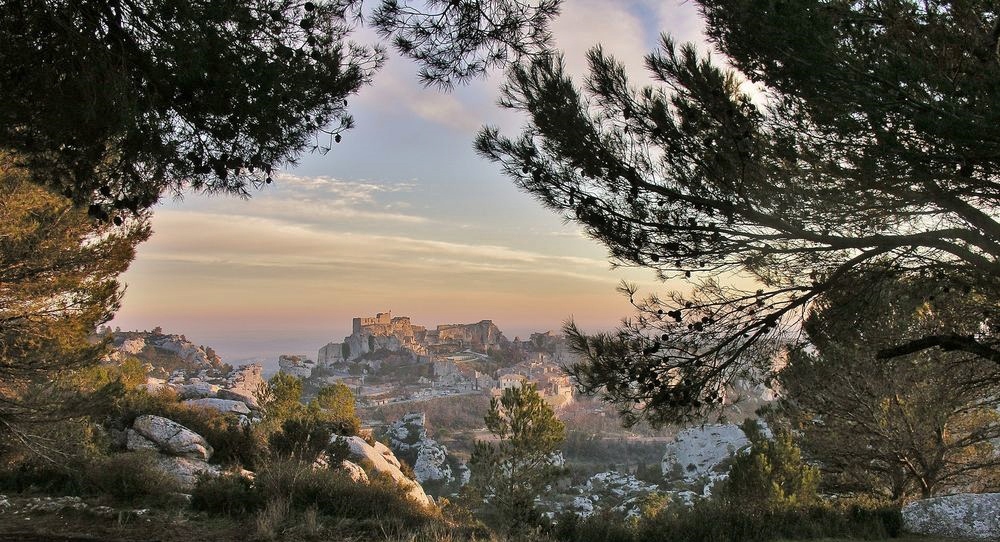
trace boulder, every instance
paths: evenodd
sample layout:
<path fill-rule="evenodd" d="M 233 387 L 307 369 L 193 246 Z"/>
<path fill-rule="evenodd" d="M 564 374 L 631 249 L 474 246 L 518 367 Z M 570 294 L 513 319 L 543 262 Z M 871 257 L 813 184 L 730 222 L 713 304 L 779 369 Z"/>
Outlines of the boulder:
<path fill-rule="evenodd" d="M 125 443 L 126 449 L 130 451 L 138 451 L 147 450 L 159 452 L 159 448 L 155 443 L 141 435 L 141 434 L 130 428 L 125 431 L 126 438 Z"/>
<path fill-rule="evenodd" d="M 369 479 L 366 472 L 359 465 L 347 460 L 343 460 L 341 463 L 340 468 L 348 474 L 352 480 L 358 483 L 368 483 Z"/>
<path fill-rule="evenodd" d="M 143 437 L 154 443 L 159 450 L 165 454 L 199 460 L 207 461 L 213 452 L 212 448 L 203 437 L 178 423 L 166 418 L 152 415 L 142 415 L 135 419 L 132 428 Z"/>
<path fill-rule="evenodd" d="M 371 446 L 360 437 L 354 436 L 349 437 L 333 436 L 334 441 L 340 440 L 346 442 L 351 456 L 358 461 L 367 460 L 372 464 L 375 471 L 388 476 L 405 489 L 410 498 L 416 502 L 423 505 L 431 504 L 431 501 L 419 484 L 403 475 L 398 466 L 399 462 L 389 450 L 389 456 L 396 461 L 392 462 L 375 447 Z M 388 450 L 384 445 L 380 447 Z"/>
<path fill-rule="evenodd" d="M 455 479 L 452 470 L 448 462 L 447 448 L 428 436 L 426 428 L 426 418 L 424 413 L 415 412 L 405 414 L 401 419 L 391 424 L 387 430 L 386 435 L 389 441 L 389 449 L 413 462 L 413 468 L 417 481 L 421 483 L 442 480 L 449 482 Z"/>
<path fill-rule="evenodd" d="M 258 403 L 254 394 L 240 390 L 223 388 L 216 393 L 216 398 L 243 402 L 248 408 L 256 410 L 260 408 Z"/>
<path fill-rule="evenodd" d="M 1000 540 L 1000 493 L 988 493 L 986 494 L 959 494 L 920 500 L 906 505 L 902 510 L 904 530 L 921 535 L 993 541 Z"/>
<path fill-rule="evenodd" d="M 166 384 L 166 380 L 158 378 L 150 377 L 148 376 L 145 384 L 139 386 L 147 391 L 147 392 L 154 393 L 164 388 Z"/>
<path fill-rule="evenodd" d="M 215 410 L 224 413 L 233 413 L 243 415 L 247 415 L 251 412 L 245 403 L 241 401 L 215 398 L 204 398 L 200 399 L 183 400 L 184 404 L 189 406 Z"/>
<path fill-rule="evenodd" d="M 177 392 L 180 398 L 185 399 L 194 399 L 210 397 L 216 394 L 219 390 L 219 386 L 204 382 L 191 382 L 193 383 L 182 385 L 177 387 Z M 190 379 L 193 381 L 198 379 Z"/>
<path fill-rule="evenodd" d="M 393 451 L 384 444 L 376 440 L 373 448 L 377 453 L 381 454 L 386 461 L 397 468 L 401 468 L 401 463 L 395 455 Z"/>
<path fill-rule="evenodd" d="M 160 455 L 155 455 L 155 461 L 156 467 L 179 483 L 182 488 L 188 490 L 194 487 L 199 474 L 214 476 L 218 476 L 220 472 L 218 467 L 210 464 L 205 461 L 191 458 Z"/>

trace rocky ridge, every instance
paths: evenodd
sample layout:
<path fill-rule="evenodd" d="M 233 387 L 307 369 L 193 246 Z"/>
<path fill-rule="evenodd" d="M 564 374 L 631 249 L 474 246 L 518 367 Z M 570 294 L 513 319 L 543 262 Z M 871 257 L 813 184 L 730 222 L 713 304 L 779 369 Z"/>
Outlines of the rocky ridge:
<path fill-rule="evenodd" d="M 390 425 L 386 432 L 390 448 L 399 456 L 407 458 L 411 462 L 416 479 L 422 484 L 429 481 L 441 481 L 447 483 L 454 481 L 455 477 L 452 467 L 448 461 L 448 453 L 447 448 L 428 436 L 425 425 L 426 419 L 424 413 L 409 413 Z"/>

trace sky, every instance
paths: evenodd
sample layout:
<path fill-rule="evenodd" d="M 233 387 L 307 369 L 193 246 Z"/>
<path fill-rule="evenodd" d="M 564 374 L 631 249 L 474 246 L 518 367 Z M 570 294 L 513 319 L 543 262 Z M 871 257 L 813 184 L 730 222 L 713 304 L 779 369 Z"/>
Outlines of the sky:
<path fill-rule="evenodd" d="M 371 84 L 349 101 L 356 124 L 327 155 L 305 155 L 250 199 L 186 194 L 182 199 L 168 198 L 154 209 L 152 238 L 139 248 L 137 258 L 122 279 L 127 285 L 122 307 L 110 325 L 128 329 L 162 329 L 216 349 L 225 360 L 272 359 L 283 352 L 314 355 L 327 342 L 339 342 L 350 332 L 351 318 L 389 310 L 425 326 L 493 320 L 510 339 L 536 331 L 557 330 L 571 317 L 586 331 L 610 330 L 631 311 L 626 299 L 615 290 L 622 280 L 638 283 L 646 292 L 677 287 L 655 283 L 652 270 L 611 268 L 605 248 L 516 188 L 497 166 L 475 154 L 472 141 L 483 124 L 499 126 L 504 134 L 517 135 L 524 119 L 495 105 L 504 74 L 498 72 L 447 93 L 422 87 L 416 80 L 416 65 L 393 54 Z M 705 50 L 700 19 L 693 5 L 679 0 L 564 0 L 563 12 L 551 28 L 570 72 L 581 77 L 586 71 L 585 51 L 598 44 L 625 63 L 636 86 L 652 82 L 642 67 L 643 56 L 658 47 L 660 32 L 668 32 L 680 42 L 693 41 Z M 354 36 L 355 41 L 375 42 L 374 35 L 364 30 Z"/>

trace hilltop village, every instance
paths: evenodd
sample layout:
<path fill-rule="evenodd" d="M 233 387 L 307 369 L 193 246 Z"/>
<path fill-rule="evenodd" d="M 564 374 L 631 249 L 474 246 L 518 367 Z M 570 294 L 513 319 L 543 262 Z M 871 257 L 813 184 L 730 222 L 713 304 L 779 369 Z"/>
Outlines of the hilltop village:
<path fill-rule="evenodd" d="M 312 388 L 340 382 L 354 390 L 360 406 L 378 406 L 393 403 L 467 394 L 482 395 L 497 395 L 504 389 L 532 382 L 551 405 L 560 407 L 573 402 L 573 387 L 562 369 L 570 360 L 560 337 L 553 332 L 533 333 L 525 341 L 518 337 L 510 341 L 490 319 L 466 324 L 440 324 L 433 328 L 413 324 L 408 316 L 393 316 L 388 310 L 371 317 L 356 317 L 352 323 L 352 333 L 340 342 L 331 342 L 319 348 L 314 360 L 309 354 L 287 354 L 279 357 L 280 371 L 305 379 Z"/>

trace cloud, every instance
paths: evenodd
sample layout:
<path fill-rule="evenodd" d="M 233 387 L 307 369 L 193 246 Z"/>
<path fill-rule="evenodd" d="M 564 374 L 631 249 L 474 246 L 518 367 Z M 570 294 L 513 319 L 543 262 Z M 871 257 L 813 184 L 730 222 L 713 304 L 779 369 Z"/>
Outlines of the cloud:
<path fill-rule="evenodd" d="M 169 205 L 164 209 L 178 208 L 189 209 L 193 207 L 207 209 L 215 213 L 243 215 L 251 211 L 255 217 L 268 217 L 292 222 L 320 224 L 349 223 L 356 226 L 361 222 L 374 223 L 426 224 L 432 221 L 427 217 L 406 212 L 413 207 L 412 203 L 401 199 L 414 196 L 419 191 L 416 184 L 407 182 L 397 183 L 342 180 L 327 176 L 305 176 L 282 173 L 275 176 L 275 183 L 250 200 L 215 197 L 195 196 L 181 205 Z"/>
<path fill-rule="evenodd" d="M 568 72 L 578 78 L 590 72 L 585 54 L 596 45 L 600 44 L 618 60 L 626 65 L 628 75 L 636 81 L 644 80 L 646 76 L 643 66 L 643 58 L 649 51 L 645 28 L 639 18 L 623 9 L 621 2 L 609 2 L 605 0 L 575 0 L 565 3 L 561 15 L 554 23 L 552 28 L 557 48 L 563 52 Z"/>
<path fill-rule="evenodd" d="M 442 276 L 452 276 L 470 273 L 542 274 L 568 276 L 584 280 L 606 281 L 608 266 L 604 259 L 550 254 L 492 244 L 463 243 L 397 235 L 384 235 L 318 228 L 312 225 L 268 217 L 235 215 L 179 210 L 172 210 L 156 214 L 153 225 L 157 233 L 142 249 L 141 256 L 144 261 L 174 262 L 192 264 L 223 264 L 234 267 L 299 269 L 303 271 L 319 269 L 344 271 L 348 268 L 362 269 L 399 269 Z M 190 239 L 198 239 L 197 244 L 191 244 Z"/>
<path fill-rule="evenodd" d="M 466 134 L 472 134 L 478 131 L 481 121 L 492 107 L 495 85 L 486 84 L 482 81 L 475 81 L 468 86 L 457 88 L 450 92 L 444 92 L 436 88 L 427 88 L 420 84 L 416 75 L 418 68 L 416 64 L 391 51 L 389 62 L 375 77 L 373 85 L 361 91 L 356 103 L 385 115 L 400 117 L 414 117 Z"/>

